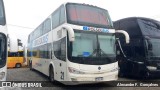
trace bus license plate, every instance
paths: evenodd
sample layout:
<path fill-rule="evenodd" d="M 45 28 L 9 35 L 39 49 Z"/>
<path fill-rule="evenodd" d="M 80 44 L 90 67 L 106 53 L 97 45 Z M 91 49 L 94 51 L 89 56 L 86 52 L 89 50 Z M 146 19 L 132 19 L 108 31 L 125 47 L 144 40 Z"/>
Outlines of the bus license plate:
<path fill-rule="evenodd" d="M 94 81 L 103 81 L 103 77 L 98 77 L 94 79 L 96 80 Z"/>

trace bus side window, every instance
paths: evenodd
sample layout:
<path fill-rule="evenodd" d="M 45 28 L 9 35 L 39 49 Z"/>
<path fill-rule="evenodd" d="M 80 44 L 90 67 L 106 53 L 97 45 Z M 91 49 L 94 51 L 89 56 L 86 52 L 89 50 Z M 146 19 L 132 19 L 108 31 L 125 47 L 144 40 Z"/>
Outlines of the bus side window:
<path fill-rule="evenodd" d="M 65 10 L 64 6 L 61 6 L 60 15 L 60 24 L 63 24 L 65 21 Z"/>
<path fill-rule="evenodd" d="M 51 43 L 47 45 L 47 57 L 48 59 L 52 59 L 51 47 Z"/>
<path fill-rule="evenodd" d="M 67 37 L 63 38 L 60 40 L 53 43 L 54 54 L 57 59 L 64 61 L 66 61 L 66 38 Z"/>
<path fill-rule="evenodd" d="M 56 11 L 52 14 L 52 29 L 56 28 L 59 24 L 60 23 L 59 19 L 60 15 L 60 11 L 58 10 Z"/>
<path fill-rule="evenodd" d="M 53 46 L 54 54 L 57 59 L 60 59 L 60 41 L 55 41 L 57 42 L 53 42 Z"/>
<path fill-rule="evenodd" d="M 61 57 L 60 55 L 61 60 L 66 61 L 66 37 L 61 40 L 61 46 L 60 44 L 61 48 L 60 46 L 61 50 Z"/>

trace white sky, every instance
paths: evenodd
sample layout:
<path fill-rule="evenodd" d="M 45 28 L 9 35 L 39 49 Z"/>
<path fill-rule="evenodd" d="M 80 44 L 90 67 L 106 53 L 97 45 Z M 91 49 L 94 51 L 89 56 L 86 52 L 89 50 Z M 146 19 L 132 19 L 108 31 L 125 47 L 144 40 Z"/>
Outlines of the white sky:
<path fill-rule="evenodd" d="M 24 44 L 28 43 L 27 42 L 27 38 L 29 33 L 41 23 L 47 17 L 57 8 L 63 3 L 66 2 L 73 2 L 84 3 L 94 5 L 108 10 L 112 20 L 114 21 L 122 18 L 136 16 L 153 18 L 159 20 L 160 22 L 160 0 L 4 0 L 5 7 L 6 13 L 7 22 L 8 26 L 8 29 L 10 33 L 15 33 L 19 39 L 21 39 Z M 17 27 L 19 26 L 24 26 L 22 27 Z M 18 26 L 13 26 L 13 25 L 17 25 Z"/>

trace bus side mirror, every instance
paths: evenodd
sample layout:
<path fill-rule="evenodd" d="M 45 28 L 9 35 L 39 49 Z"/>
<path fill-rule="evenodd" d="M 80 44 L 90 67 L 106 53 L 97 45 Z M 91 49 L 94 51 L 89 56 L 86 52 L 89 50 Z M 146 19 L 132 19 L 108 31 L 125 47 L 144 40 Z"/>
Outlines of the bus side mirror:
<path fill-rule="evenodd" d="M 9 51 L 12 52 L 18 52 L 18 44 L 17 37 L 15 35 L 11 34 L 10 33 L 8 40 L 9 38 Z"/>
<path fill-rule="evenodd" d="M 65 25 L 61 28 L 67 30 L 68 31 L 69 39 L 70 42 L 73 42 L 75 39 L 74 31 L 73 31 L 72 27 L 68 26 L 69 25 Z"/>
<path fill-rule="evenodd" d="M 123 30 L 115 30 L 115 33 L 120 33 L 124 34 L 125 38 L 127 44 L 129 44 L 130 40 L 129 34 L 125 31 Z"/>

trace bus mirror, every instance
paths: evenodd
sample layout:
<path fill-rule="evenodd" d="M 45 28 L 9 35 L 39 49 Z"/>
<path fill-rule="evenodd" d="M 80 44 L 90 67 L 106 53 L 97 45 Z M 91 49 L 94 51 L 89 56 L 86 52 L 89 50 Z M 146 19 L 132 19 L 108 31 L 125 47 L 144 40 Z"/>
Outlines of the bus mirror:
<path fill-rule="evenodd" d="M 128 44 L 130 42 L 130 38 L 128 33 L 126 31 L 122 30 L 117 30 L 114 32 L 119 33 L 121 33 L 125 35 L 126 43 Z"/>
<path fill-rule="evenodd" d="M 72 28 L 73 27 L 67 26 L 69 25 L 65 25 L 64 24 L 63 29 L 67 30 L 69 37 L 69 41 L 72 42 L 76 39 L 75 38 L 74 32 Z"/>
<path fill-rule="evenodd" d="M 17 37 L 15 35 L 11 34 L 9 36 L 9 51 L 12 52 L 17 52 L 18 50 L 18 44 Z"/>

